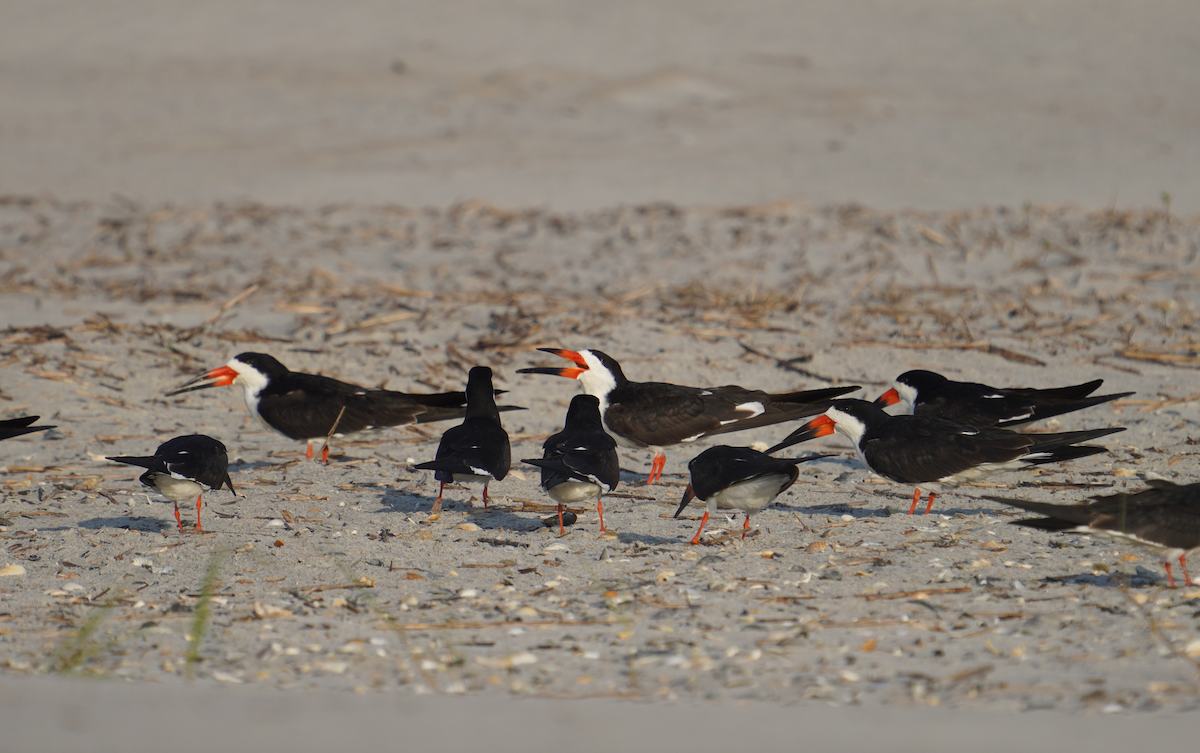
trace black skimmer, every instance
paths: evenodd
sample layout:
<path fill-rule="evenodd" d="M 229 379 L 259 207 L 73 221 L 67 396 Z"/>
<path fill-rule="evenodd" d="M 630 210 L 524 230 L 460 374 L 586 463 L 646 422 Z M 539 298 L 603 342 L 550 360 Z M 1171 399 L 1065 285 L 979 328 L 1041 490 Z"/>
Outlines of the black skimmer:
<path fill-rule="evenodd" d="M 701 388 L 656 382 L 633 382 L 627 379 L 615 359 L 597 350 L 570 351 L 558 348 L 538 349 L 569 359 L 577 366 L 564 368 L 543 367 L 520 369 L 517 373 L 548 374 L 578 379 L 585 393 L 598 397 L 605 428 L 621 446 L 651 450 L 655 455 L 647 483 L 652 483 L 661 477 L 665 463 L 663 448 L 713 435 L 755 428 L 814 415 L 825 410 L 832 399 L 860 388 L 849 386 L 775 394 L 733 385 Z"/>
<path fill-rule="evenodd" d="M 1098 380 L 1072 386 L 1045 389 L 1027 388 L 998 388 L 978 383 L 953 381 L 940 374 L 925 370 L 912 370 L 898 376 L 891 387 L 874 402 L 882 406 L 901 404 L 900 414 L 937 415 L 974 426 L 996 426 L 1008 428 L 1104 403 L 1135 394 L 1131 392 L 1090 396 L 1104 381 Z"/>
<path fill-rule="evenodd" d="M 226 448 L 221 442 L 208 436 L 196 434 L 176 437 L 160 445 L 153 456 L 145 457 L 119 456 L 106 459 L 148 469 L 139 479 L 145 485 L 156 490 L 175 504 L 175 516 L 179 529 L 183 529 L 177 502 L 195 496 L 197 513 L 196 529 L 201 530 L 200 515 L 203 489 L 219 490 L 224 485 L 236 496 L 228 470 L 228 458 Z"/>
<path fill-rule="evenodd" d="M 27 434 L 55 428 L 56 427 L 51 425 L 43 426 L 30 426 L 35 422 L 40 419 L 40 416 L 24 416 L 12 419 L 0 420 L 0 440 L 8 439 Z"/>
<path fill-rule="evenodd" d="M 549 437 L 543 444 L 543 459 L 528 459 L 521 461 L 539 467 L 541 471 L 541 486 L 558 505 L 560 533 L 564 532 L 562 517 L 564 504 L 596 500 L 601 532 L 605 532 L 601 497 L 616 488 L 621 477 L 615 440 L 604 430 L 599 409 L 599 400 L 594 396 L 583 394 L 574 396 L 569 406 L 563 430 Z"/>
<path fill-rule="evenodd" d="M 897 482 L 917 485 L 909 515 L 914 513 L 923 487 L 930 492 L 926 515 L 931 510 L 935 494 L 946 487 L 1036 465 L 1076 459 L 1105 452 L 1107 448 L 1077 443 L 1124 431 L 1123 427 L 1050 434 L 1025 434 L 994 427 L 975 427 L 937 416 L 923 415 L 889 415 L 878 405 L 861 400 L 836 399 L 826 413 L 809 422 L 771 449 L 771 453 L 809 439 L 838 432 L 850 439 L 861 462 L 874 473 Z"/>
<path fill-rule="evenodd" d="M 1137 492 L 1093 497 L 1091 502 L 1077 505 L 1062 505 L 988 496 L 987 499 L 1011 505 L 1047 517 L 1018 520 L 1011 524 L 1044 530 L 1086 534 L 1153 551 L 1164 558 L 1164 565 L 1170 587 L 1174 588 L 1175 584 L 1171 569 L 1171 560 L 1178 559 L 1187 585 L 1194 585 L 1186 569 L 1186 555 L 1200 548 L 1200 483 L 1180 485 L 1164 480 L 1149 480 L 1149 488 Z"/>
<path fill-rule="evenodd" d="M 776 458 L 748 447 L 716 446 L 703 451 L 688 463 L 690 479 L 674 517 L 678 517 L 694 497 L 708 503 L 699 528 L 690 543 L 697 544 L 708 519 L 720 509 L 742 510 L 745 514 L 742 538 L 744 540 L 751 516 L 768 506 L 776 497 L 795 483 L 799 475 L 798 464 L 831 456 L 818 455 L 801 458 Z"/>
<path fill-rule="evenodd" d="M 414 394 L 367 388 L 319 375 L 291 371 L 271 355 L 257 353 L 241 353 L 225 364 L 193 379 L 179 389 L 166 393 L 166 397 L 217 386 L 242 385 L 247 409 L 261 424 L 289 438 L 308 442 L 306 458 L 313 458 L 313 442 L 327 441 L 321 455 L 321 462 L 328 462 L 328 436 L 340 437 L 367 430 L 459 418 L 465 415 L 466 395 L 461 392 L 430 394 Z M 506 405 L 503 410 L 520 409 Z"/>
<path fill-rule="evenodd" d="M 491 480 L 502 480 L 508 473 L 511 463 L 509 438 L 500 421 L 500 412 L 495 403 L 491 369 L 487 367 L 474 367 L 469 370 L 466 392 L 466 411 L 463 423 L 449 429 L 443 434 L 434 460 L 415 465 L 416 469 L 435 471 L 435 479 L 440 482 L 438 498 L 430 514 L 440 514 L 444 486 L 451 481 L 483 483 L 483 506 L 488 507 L 488 485 Z"/>

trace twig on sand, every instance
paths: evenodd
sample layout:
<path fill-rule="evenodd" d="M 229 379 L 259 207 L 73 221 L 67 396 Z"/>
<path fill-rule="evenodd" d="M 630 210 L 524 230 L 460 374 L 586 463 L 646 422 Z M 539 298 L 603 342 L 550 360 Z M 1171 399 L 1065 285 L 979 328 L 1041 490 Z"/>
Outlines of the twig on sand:
<path fill-rule="evenodd" d="M 217 319 L 233 307 L 240 303 L 252 294 L 259 289 L 260 285 L 256 283 L 251 285 L 236 296 L 225 303 L 212 315 L 201 324 L 193 329 L 181 333 L 177 339 L 179 341 L 187 341 L 194 337 L 214 323 Z"/>

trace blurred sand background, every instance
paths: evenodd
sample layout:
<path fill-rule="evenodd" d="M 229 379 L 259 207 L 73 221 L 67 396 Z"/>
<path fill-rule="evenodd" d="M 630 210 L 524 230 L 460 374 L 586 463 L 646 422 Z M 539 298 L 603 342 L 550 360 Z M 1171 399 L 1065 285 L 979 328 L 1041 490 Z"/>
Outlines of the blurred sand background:
<path fill-rule="evenodd" d="M 95 438 L 114 431 L 146 443 L 169 421 L 222 427 L 209 399 L 139 417 L 109 385 L 160 391 L 242 349 L 244 331 L 291 341 L 285 362 L 363 383 L 379 381 L 390 348 L 402 342 L 416 355 L 389 387 L 406 390 L 424 376 L 453 388 L 441 345 L 513 336 L 521 350 L 482 347 L 482 359 L 505 366 L 514 398 L 536 409 L 545 392 L 566 399 L 571 385 L 517 382 L 510 370 L 533 363 L 532 344 L 584 347 L 582 333 L 599 332 L 606 351 L 625 349 L 639 377 L 788 388 L 797 375 L 746 357 L 726 335 L 694 328 L 699 313 L 721 311 L 723 291 L 685 288 L 706 272 L 734 285 L 785 280 L 797 237 L 813 284 L 797 323 L 782 297 L 749 295 L 729 319 L 700 325 L 745 334 L 763 323 L 811 328 L 800 343 L 785 329 L 748 336 L 750 343 L 778 355 L 814 354 L 806 368 L 868 385 L 870 394 L 919 356 L 876 345 L 838 351 L 849 331 L 880 341 L 929 321 L 929 337 L 982 337 L 1064 368 L 1039 372 L 969 350 L 934 356 L 935 364 L 971 378 L 1054 383 L 1104 376 L 1108 387 L 1171 403 L 1167 413 L 1090 414 L 1065 428 L 1126 422 L 1119 461 L 1165 473 L 1195 473 L 1193 371 L 1108 354 L 1143 316 L 1137 347 L 1168 349 L 1191 337 L 1200 196 L 1200 4 L 1189 2 L 810 3 L 118 2 L 7 2 L 0 12 L 0 196 L 36 198 L 4 203 L 4 324 L 69 328 L 67 344 L 46 331 L 16 333 L 2 390 L 47 415 L 70 401 L 65 442 L 16 441 L 29 465 L 68 465 L 113 449 Z M 433 749 L 703 749 L 811 744 L 958 750 L 993 743 L 1099 751 L 1191 734 L 1196 687 L 1187 667 L 1137 630 L 1121 633 L 1130 659 L 1107 663 L 1108 695 L 1086 702 L 1088 669 L 1043 671 L 985 654 L 1011 686 L 980 680 L 981 709 L 889 706 L 921 682 L 903 679 L 922 660 L 905 654 L 866 711 L 849 681 L 828 692 L 844 710 L 762 692 L 717 691 L 710 708 L 686 693 L 676 704 L 470 697 L 352 694 L 356 673 L 304 676 L 291 692 L 234 673 L 257 661 L 279 675 L 273 643 L 299 641 L 297 624 L 278 619 L 279 641 L 240 621 L 251 603 L 232 595 L 227 618 L 239 634 L 219 642 L 227 678 L 187 685 L 153 661 L 127 677 L 144 683 L 27 677 L 14 661 L 0 678 L 0 720 L 14 749 L 85 747 L 97 750 L 208 749 L 216 739 L 326 751 L 337 739 L 417 742 Z M 92 528 L 158 541 L 159 534 L 126 531 L 170 511 L 161 504 L 127 519 L 78 490 L 22 472 L 53 494 L 7 498 L 8 509 L 68 516 L 68 524 L 43 535 L 64 552 Z M 86 614 L 43 592 L 62 578 L 28 563 L 28 585 L 3 584 L 13 629 L 37 613 Z M 656 557 L 682 558 L 677 521 L 658 519 L 680 492 L 671 485 L 634 506 Z M 278 277 L 213 329 L 228 335 L 167 344 L 157 328 L 194 326 L 267 271 Z M 888 279 L 922 299 L 909 323 L 846 324 L 892 293 Z M 317 491 L 374 482 L 369 464 L 291 472 Z M 962 702 L 957 676 L 977 670 L 980 659 L 953 655 L 929 670 L 946 706 Z M 1016 730 L 1006 710 L 1024 693 L 1033 698 L 1057 681 L 1076 688 L 1049 713 L 1024 713 Z M 214 544 L 193 539 L 170 555 L 176 578 L 193 588 Z M 410 268 L 387 267 L 388 236 L 358 233 L 407 224 L 416 239 Z M 427 508 L 428 483 L 417 496 L 373 495 L 355 525 L 379 525 L 380 502 L 413 514 Z M 419 334 L 404 319 L 347 343 L 330 331 L 424 306 Z M 1009 282 L 1032 299 L 1040 329 L 1004 329 Z M 930 583 L 925 550 L 886 572 L 897 588 Z M 242 431 L 242 470 L 290 444 Z M 971 592 L 941 602 L 965 611 L 971 598 L 1020 599 L 1007 572 L 1000 592 L 967 579 Z M 983 297 L 1000 303 L 957 335 L 938 307 L 982 307 Z M 193 256 L 153 256 L 149 236 L 188 239 L 199 229 Z M 1195 631 L 1187 598 L 1155 601 L 1176 617 L 1180 647 Z M 1035 575 L 1077 574 L 1079 554 L 1055 549 Z M 765 512 L 763 547 L 784 537 L 785 511 Z M 432 294 L 429 302 L 378 295 L 388 282 Z M 1113 588 L 1094 588 L 1089 598 L 1107 610 L 1128 608 Z M 527 437 L 553 430 L 557 416 L 537 413 L 521 428 Z M 367 615 L 324 638 L 333 649 L 370 623 Z M 77 344 L 100 359 L 103 371 L 73 370 Z M 535 300 L 548 281 L 580 308 Z M 586 570 L 604 545 L 570 540 Z M 482 558 L 460 538 L 442 564 Z M 241 423 L 240 396 L 227 392 L 215 404 Z M 749 573 L 748 551 L 723 555 L 732 573 Z M 593 234 L 616 245 L 612 257 L 588 256 Z M 683 347 L 713 355 L 692 367 L 672 357 Z M 752 233 L 761 217 L 782 227 L 774 241 Z M 430 453 L 433 443 L 391 449 L 384 438 L 380 454 Z M 662 237 L 712 240 L 676 253 Z M 66 373 L 69 381 L 36 381 L 28 368 Z M 256 601 L 281 589 L 261 582 L 244 590 Z M 537 498 L 532 476 L 504 492 Z M 472 263 L 474 244 L 508 249 Z M 974 516 L 985 506 L 960 498 L 952 510 Z M 228 529 L 258 535 L 246 512 Z M 121 224 L 154 231 L 118 242 Z M 147 251 L 143 286 L 130 250 Z M 130 501 L 136 483 L 104 481 Z M 371 206 L 435 207 L 425 216 Z M 1064 632 L 1050 616 L 1030 634 Z M 675 483 L 690 452 L 671 454 Z M 1161 713 L 1118 714 L 1144 701 Z M 730 254 L 721 238 L 753 238 Z M 747 205 L 770 205 L 742 216 L 721 211 Z M 92 596 L 108 581 L 78 578 Z M 885 543 L 908 525 L 892 517 Z M 353 557 L 374 544 L 342 542 Z M 520 324 L 534 310 L 541 334 Z M 165 617 L 154 627 L 183 640 Z M 657 211 L 605 213 L 651 203 Z M 731 606 L 742 594 L 708 596 Z M 44 518 L 14 518 L 20 530 Z M 342 264 L 330 275 L 327 248 Z M 571 265 L 554 269 L 564 246 Z M 450 311 L 471 329 L 458 334 Z"/>
<path fill-rule="evenodd" d="M 1200 6 L 1189 0 L 1079 2 L 1075 0 L 776 2 L 466 2 L 459 0 L 367 1 L 64 2 L 11 0 L 5 4 L 0 38 L 0 193 L 51 194 L 61 199 L 105 199 L 118 194 L 140 202 L 254 201 L 308 204 L 346 201 L 432 207 L 479 198 L 507 207 L 581 209 L 664 201 L 692 205 L 754 204 L 789 199 L 816 204 L 853 201 L 878 209 L 927 209 L 1074 202 L 1086 208 L 1159 206 L 1166 191 L 1180 214 L 1200 212 L 1200 46 Z"/>

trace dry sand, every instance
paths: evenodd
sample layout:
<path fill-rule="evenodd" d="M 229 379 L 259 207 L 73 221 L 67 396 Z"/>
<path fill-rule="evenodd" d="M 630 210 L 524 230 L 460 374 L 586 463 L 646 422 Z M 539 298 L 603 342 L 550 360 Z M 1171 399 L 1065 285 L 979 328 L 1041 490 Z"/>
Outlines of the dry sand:
<path fill-rule="evenodd" d="M 265 733 L 298 749 L 328 749 L 328 729 L 444 746 L 703 749 L 806 739 L 960 749 L 964 738 L 1100 750 L 1186 730 L 1199 697 L 1197 588 L 1165 589 L 1159 562 L 1101 542 L 1023 531 L 985 493 L 1067 502 L 1136 487 L 1150 474 L 1190 483 L 1200 466 L 1196 342 L 1200 195 L 1194 163 L 1194 3 L 1156 3 L 1157 12 L 1063 2 L 966 10 L 937 4 L 812 8 L 631 6 L 623 23 L 598 23 L 577 6 L 405 5 L 331 16 L 324 6 L 166 7 L 17 4 L 0 33 L 0 87 L 23 104 L 0 114 L 0 289 L 6 328 L 0 335 L 0 409 L 42 415 L 58 431 L 4 442 L 0 538 L 25 575 L 0 577 L 0 719 L 10 740 L 138 750 L 188 728 L 187 745 L 212 745 L 195 720 L 203 712 L 248 746 Z M 551 509 L 531 468 L 516 466 L 484 512 L 476 489 L 450 488 L 442 518 L 427 520 L 438 485 L 410 465 L 432 457 L 441 426 L 395 429 L 336 445 L 328 468 L 301 460 L 303 447 L 254 425 L 234 388 L 163 399 L 161 394 L 242 351 L 270 352 L 295 369 L 414 392 L 460 388 L 471 364 L 491 365 L 506 401 L 529 409 L 504 415 L 517 458 L 537 456 L 577 386 L 515 370 L 557 361 L 536 346 L 597 347 L 619 358 L 632 379 L 781 390 L 858 383 L 873 398 L 900 372 L 917 366 L 1000 385 L 1056 386 L 1096 378 L 1134 398 L 1061 418 L 1055 428 L 1128 427 L 1103 441 L 1110 454 L 947 492 L 930 517 L 903 516 L 912 490 L 870 478 L 837 438 L 799 448 L 841 455 L 804 466 L 805 479 L 756 519 L 752 537 L 688 547 L 701 507 L 672 519 L 696 446 L 670 449 L 664 484 L 645 487 L 649 453 L 622 452 L 623 484 L 604 506 L 613 537 L 600 537 L 593 509 L 561 538 L 538 522 Z M 147 454 L 166 438 L 198 431 L 227 444 L 238 495 L 209 494 L 204 533 L 176 531 L 170 508 L 104 455 Z M 195 661 L 188 664 L 207 569 L 216 585 Z M 793 426 L 728 436 L 732 443 L 775 442 Z"/>

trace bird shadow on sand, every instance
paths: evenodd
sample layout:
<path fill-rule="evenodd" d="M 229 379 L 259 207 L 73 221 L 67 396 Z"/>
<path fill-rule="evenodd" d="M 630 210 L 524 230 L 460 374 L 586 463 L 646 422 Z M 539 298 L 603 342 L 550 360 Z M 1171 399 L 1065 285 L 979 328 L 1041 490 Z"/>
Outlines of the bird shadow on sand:
<path fill-rule="evenodd" d="M 1103 588 L 1142 588 L 1168 585 L 1165 577 L 1139 567 L 1137 573 L 1133 575 L 1117 574 L 1099 575 L 1086 572 L 1073 575 L 1049 576 L 1042 579 L 1044 583 L 1067 585 L 1088 585 Z M 1176 585 L 1182 585 L 1180 578 Z"/>
<path fill-rule="evenodd" d="M 176 524 L 173 518 L 169 520 L 155 517 L 133 516 L 122 516 L 118 517 L 99 517 L 80 521 L 77 527 L 96 530 L 107 528 L 117 528 L 127 530 L 135 530 L 140 532 L 157 533 L 168 528 L 175 528 Z"/>
<path fill-rule="evenodd" d="M 488 508 L 484 509 L 477 496 L 473 495 L 464 499 L 443 496 L 443 513 L 464 513 L 468 516 L 464 522 L 470 522 L 486 530 L 503 528 L 505 532 L 520 533 L 534 532 L 542 528 L 540 515 L 533 513 L 519 513 L 507 507 L 507 501 L 502 497 L 493 498 Z M 403 514 L 428 514 L 436 501 L 436 496 L 420 494 L 407 490 L 392 489 L 385 492 L 378 499 L 381 513 L 393 512 Z"/>

